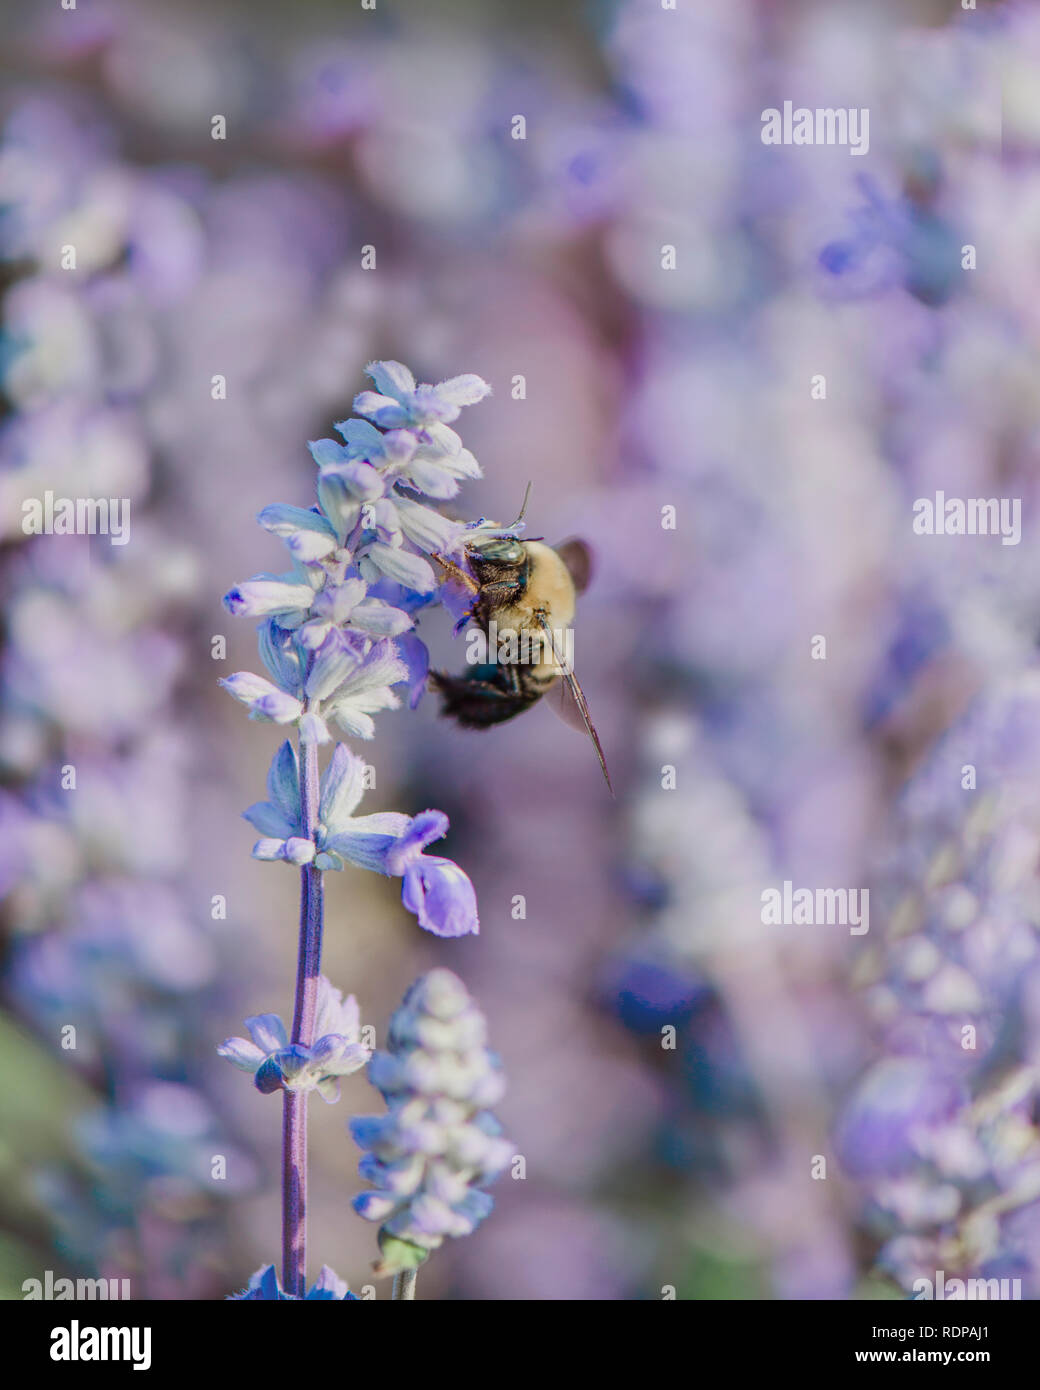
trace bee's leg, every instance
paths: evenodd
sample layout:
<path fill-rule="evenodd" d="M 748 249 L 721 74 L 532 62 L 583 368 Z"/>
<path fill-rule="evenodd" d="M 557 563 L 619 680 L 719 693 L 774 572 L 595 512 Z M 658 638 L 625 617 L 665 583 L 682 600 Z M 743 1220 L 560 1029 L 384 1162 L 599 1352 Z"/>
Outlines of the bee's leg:
<path fill-rule="evenodd" d="M 461 586 L 464 590 L 476 596 L 480 595 L 480 586 L 471 576 L 452 561 L 437 552 L 430 552 L 432 558 L 438 562 L 446 572 L 448 577 Z M 453 630 L 453 635 L 457 635 L 476 614 L 476 602 L 456 621 Z"/>
<path fill-rule="evenodd" d="M 533 611 L 535 622 L 535 639 L 541 651 L 543 661 L 547 664 L 558 664 L 559 660 L 555 640 L 550 627 L 550 614 L 549 609 L 543 606 L 536 606 Z"/>
<path fill-rule="evenodd" d="M 451 578 L 465 589 L 475 594 L 479 593 L 480 587 L 473 577 L 449 559 L 436 552 L 430 552 L 432 558 L 438 562 Z"/>

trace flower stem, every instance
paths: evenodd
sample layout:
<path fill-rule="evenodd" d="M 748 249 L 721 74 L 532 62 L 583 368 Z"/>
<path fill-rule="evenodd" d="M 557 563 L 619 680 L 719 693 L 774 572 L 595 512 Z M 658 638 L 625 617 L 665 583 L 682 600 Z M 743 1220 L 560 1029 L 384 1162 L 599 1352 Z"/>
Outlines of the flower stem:
<path fill-rule="evenodd" d="M 283 1101 L 282 1193 L 283 1197 L 283 1288 L 291 1297 L 304 1298 L 306 1287 L 307 1114 L 305 1093 L 285 1091 Z M 312 864 L 301 867 L 301 896 L 298 958 L 293 1018 L 292 1043 L 310 1047 L 314 1041 L 317 992 L 321 966 L 323 919 L 323 884 L 321 871 Z M 317 826 L 319 774 L 317 744 L 300 742 L 300 784 L 303 838 L 313 838 Z"/>
<path fill-rule="evenodd" d="M 283 1097 L 282 1181 L 283 1289 L 289 1295 L 302 1299 L 305 1292 L 306 1237 L 307 1134 L 306 1096 L 300 1092 L 284 1091 Z"/>
<path fill-rule="evenodd" d="M 404 1270 L 393 1278 L 392 1300 L 414 1300 L 417 1280 L 417 1269 Z"/>

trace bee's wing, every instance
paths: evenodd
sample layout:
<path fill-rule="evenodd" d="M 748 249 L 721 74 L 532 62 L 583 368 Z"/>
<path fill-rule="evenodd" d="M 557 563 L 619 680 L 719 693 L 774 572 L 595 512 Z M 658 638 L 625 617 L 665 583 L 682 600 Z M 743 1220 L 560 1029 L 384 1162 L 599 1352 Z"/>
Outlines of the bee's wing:
<path fill-rule="evenodd" d="M 601 744 L 590 716 L 588 706 L 578 679 L 565 660 L 558 656 L 550 627 L 545 618 L 540 616 L 539 620 L 552 648 L 555 658 L 563 673 L 547 696 L 550 705 L 565 723 L 587 734 L 594 744 L 599 763 L 611 795 L 615 796 Z"/>
<path fill-rule="evenodd" d="M 593 568 L 592 552 L 586 542 L 577 538 L 570 538 L 555 548 L 557 554 L 561 557 L 574 585 L 576 593 L 581 594 L 586 590 L 591 579 Z"/>

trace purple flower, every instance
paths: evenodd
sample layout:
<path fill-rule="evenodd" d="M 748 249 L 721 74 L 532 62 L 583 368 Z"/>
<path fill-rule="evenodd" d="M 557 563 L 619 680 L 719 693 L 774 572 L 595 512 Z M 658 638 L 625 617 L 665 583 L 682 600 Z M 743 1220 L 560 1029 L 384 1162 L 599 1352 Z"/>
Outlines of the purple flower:
<path fill-rule="evenodd" d="M 305 709 L 299 699 L 282 691 L 264 678 L 248 672 L 239 672 L 220 680 L 219 684 L 236 699 L 248 706 L 251 717 L 282 724 L 296 723 Z"/>
<path fill-rule="evenodd" d="M 379 1222 L 382 1259 L 375 1272 L 386 1275 L 419 1265 L 447 1238 L 470 1234 L 492 1208 L 492 1198 L 481 1189 L 511 1161 L 512 1149 L 487 1107 L 498 1102 L 505 1088 L 497 1060 L 485 1047 L 486 1021 L 460 979 L 448 970 L 435 969 L 415 982 L 390 1022 L 388 1050 L 374 1055 L 368 1077 L 387 1102 L 386 1116 L 353 1118 L 350 1127 L 355 1142 L 365 1151 L 358 1170 L 375 1188 L 354 1198 L 354 1209 L 365 1219 Z"/>
<path fill-rule="evenodd" d="M 251 1277 L 246 1289 L 229 1297 L 229 1301 L 297 1301 L 293 1296 L 283 1291 L 278 1280 L 274 1264 L 259 1268 Z M 329 1266 L 324 1265 L 316 1281 L 304 1296 L 305 1300 L 361 1301 L 351 1292 L 345 1281 L 341 1280 Z"/>
<path fill-rule="evenodd" d="M 910 1057 L 881 1060 L 865 1077 L 843 1113 L 838 1127 L 837 1142 L 845 1169 L 856 1176 L 895 1176 L 912 1168 L 917 1160 L 913 1140 L 915 1133 L 951 1117 L 963 1096 L 953 1082 L 936 1077 L 926 1060 Z"/>
<path fill-rule="evenodd" d="M 342 869 L 344 861 L 403 879 L 402 902 L 417 915 L 421 927 L 445 938 L 479 932 L 475 892 L 467 874 L 449 859 L 422 854 L 426 845 L 444 836 L 449 826 L 448 818 L 440 811 L 428 810 L 413 818 L 396 813 L 378 813 L 360 818 L 353 815 L 363 795 L 364 762 L 340 744 L 335 751 L 322 781 L 317 846 L 319 868 Z M 258 826 L 262 825 L 253 808 L 246 815 Z M 278 822 L 277 829 L 292 828 L 287 819 Z"/>
<path fill-rule="evenodd" d="M 276 504 L 263 508 L 257 519 L 264 528 L 283 539 L 294 559 L 302 564 L 314 563 L 327 557 L 338 548 L 338 539 L 335 527 L 315 508 L 307 509 L 285 504 Z"/>
<path fill-rule="evenodd" d="M 361 578 L 348 578 L 341 584 L 328 586 L 317 594 L 311 607 L 311 616 L 298 631 L 298 639 L 308 649 L 318 649 L 333 629 L 347 626 L 374 637 L 389 636 L 395 637 L 406 632 L 413 624 L 408 614 L 380 599 L 366 596 L 368 586 Z"/>
<path fill-rule="evenodd" d="M 360 817 L 353 814 L 363 797 L 365 766 L 364 761 L 343 745 L 337 745 L 321 780 L 317 841 L 319 852 L 318 867 L 338 871 L 347 862 L 376 872 L 387 873 L 386 856 L 401 835 L 407 832 L 410 818 L 400 813 L 377 813 Z"/>
<path fill-rule="evenodd" d="M 286 628 L 300 626 L 309 610 L 316 594 L 313 584 L 298 581 L 292 573 L 282 576 L 263 574 L 235 586 L 224 597 L 224 605 L 233 616 L 274 617 Z"/>
<path fill-rule="evenodd" d="M 429 652 L 425 643 L 412 631 L 397 639 L 396 644 L 398 656 L 404 664 L 408 672 L 407 680 L 409 693 L 408 702 L 410 709 L 416 709 L 426 689 L 430 666 Z"/>
<path fill-rule="evenodd" d="M 990 1269 L 1018 1267 L 1034 1297 L 1039 1273 L 1035 1249 L 1021 1246 L 1021 1233 L 1040 1219 L 1040 1138 L 1036 1129 L 1035 1022 L 1040 985 L 1035 869 L 1040 830 L 1040 681 L 1032 669 L 992 684 L 941 739 L 909 780 L 897 808 L 891 843 L 876 889 L 886 927 L 868 978 L 867 1000 L 876 1020 L 882 1054 L 846 1108 L 837 1132 L 843 1164 L 864 1185 L 868 1214 L 888 1235 L 878 1265 L 910 1290 L 921 1269 L 945 1270 L 950 1277 L 986 1277 Z M 965 788 L 964 768 L 978 768 L 979 787 Z"/>
<path fill-rule="evenodd" d="M 447 817 L 433 810 L 414 818 L 395 812 L 355 815 L 364 792 L 365 763 L 338 743 L 322 773 L 318 746 L 331 742 L 330 720 L 350 736 L 368 739 L 374 736 L 373 713 L 400 705 L 392 686 L 408 681 L 413 702 L 425 672 L 425 647 L 409 641 L 407 665 L 394 643 L 414 626 L 412 614 L 436 588 L 436 578 L 423 554 L 455 547 L 466 528 L 414 500 L 423 487 L 440 498 L 455 494 L 458 477 L 479 475 L 479 468 L 444 422 L 489 390 L 477 377 L 457 378 L 436 388 L 416 386 L 408 370 L 393 362 L 369 368 L 378 385 L 402 393 L 393 406 L 413 429 L 383 432 L 361 420 L 342 424 L 345 445 L 322 439 L 309 446 L 319 469 L 316 508 L 279 504 L 262 510 L 259 523 L 287 543 L 294 565 L 287 574 L 261 574 L 229 591 L 223 602 L 230 612 L 263 619 L 258 632 L 260 658 L 272 679 L 240 671 L 221 683 L 258 718 L 297 726 L 299 753 L 286 741 L 268 771 L 267 799 L 248 808 L 244 817 L 261 832 L 253 857 L 290 863 L 302 869 L 297 988 L 320 957 L 323 926 L 322 872 L 352 865 L 403 878 L 402 900 L 425 929 L 445 937 L 479 931 L 474 890 L 466 874 L 449 860 L 422 854 L 426 846 L 447 831 Z M 370 1054 L 360 1040 L 356 1002 L 341 998 L 322 976 L 314 1041 L 293 1041 L 277 1014 L 247 1018 L 248 1038 L 228 1038 L 217 1051 L 251 1076 L 260 1092 L 305 1093 L 316 1088 L 327 1101 L 338 1098 L 338 1078 L 363 1066 Z M 485 1170 L 470 1132 L 465 1157 L 473 1172 L 460 1173 L 441 1166 L 415 1200 L 410 1228 L 428 1242 L 472 1229 L 491 1203 L 482 1193 L 468 1190 L 470 1179 Z M 284 1182 L 283 1216 L 286 1288 L 303 1297 L 305 1257 L 302 1201 Z M 306 1142 L 301 1107 L 286 1100 L 284 1154 L 300 1155 L 298 1195 L 306 1186 Z M 273 1268 L 257 1271 L 242 1298 L 282 1297 Z M 369 583 L 382 585 L 382 594 L 369 594 Z M 399 481 L 413 496 L 396 492 Z"/>
<path fill-rule="evenodd" d="M 424 928 L 446 938 L 480 931 L 474 888 L 464 871 L 448 859 L 423 854 L 424 847 L 447 832 L 449 819 L 440 811 L 429 810 L 414 818 L 393 811 L 355 816 L 364 792 L 365 762 L 342 744 L 337 745 L 321 778 L 317 829 L 312 839 L 303 836 L 299 785 L 298 756 L 287 740 L 274 756 L 267 780 L 268 800 L 254 804 L 242 814 L 263 835 L 252 848 L 255 859 L 285 862 L 300 866 L 314 862 L 319 869 L 340 871 L 348 864 L 388 875 L 403 877 L 402 900 Z"/>
<path fill-rule="evenodd" d="M 457 419 L 462 407 L 477 403 L 490 393 L 490 385 L 474 374 L 461 375 L 435 385 L 417 384 L 413 375 L 403 364 L 393 361 L 371 362 L 366 370 L 378 389 L 361 393 L 354 399 L 354 409 L 385 429 L 416 428 L 430 433 L 433 441 L 440 443 L 446 434 L 437 432 L 437 428 Z M 457 446 L 447 452 L 457 452 Z M 446 431 L 455 439 L 452 431 Z"/>
<path fill-rule="evenodd" d="M 446 835 L 449 820 L 441 811 L 427 810 L 413 819 L 406 833 L 399 838 L 387 854 L 387 873 L 403 876 L 402 903 L 417 916 L 420 926 L 442 937 L 454 937 L 479 933 L 479 921 L 474 888 L 468 876 L 451 860 L 438 856 L 427 856 L 423 852 L 427 845 Z"/>
<path fill-rule="evenodd" d="M 339 1078 L 357 1071 L 367 1063 L 371 1055 L 369 1048 L 360 1042 L 360 1020 L 357 1002 L 352 994 L 345 999 L 323 975 L 319 982 L 314 1045 L 290 1044 L 287 1028 L 279 1016 L 267 1013 L 244 1020 L 251 1039 L 229 1038 L 217 1048 L 218 1053 L 240 1069 L 253 1074 L 256 1088 L 266 1095 L 278 1090 L 306 1091 L 315 1090 L 330 1104 L 339 1099 Z"/>
<path fill-rule="evenodd" d="M 303 742 L 329 742 L 327 720 L 334 719 L 345 732 L 367 740 L 375 736 L 372 714 L 401 704 L 391 687 L 409 678 L 409 670 L 398 658 L 392 638 L 374 638 L 361 632 L 329 626 L 319 648 L 309 656 L 306 674 L 300 657 L 275 637 L 279 629 L 266 624 L 261 630 L 261 653 L 270 671 L 299 693 L 291 693 L 252 673 L 239 672 L 218 682 L 249 709 L 251 717 L 281 724 L 297 724 Z M 376 625 L 396 625 L 407 617 L 373 599 L 366 615 Z"/>
<path fill-rule="evenodd" d="M 436 442 L 421 443 L 418 435 L 410 430 L 394 429 L 382 432 L 367 420 L 352 418 L 338 423 L 336 427 L 346 442 L 345 448 L 330 441 L 321 441 L 323 448 L 322 457 L 329 460 L 336 458 L 332 450 L 340 450 L 343 458 L 366 461 L 354 467 L 370 467 L 377 470 L 385 486 L 401 482 L 416 492 L 443 501 L 458 494 L 460 480 L 480 478 L 482 473 L 479 463 L 470 451 L 464 448 L 453 431 L 444 431 L 445 438 Z"/>
<path fill-rule="evenodd" d="M 385 709 L 397 708 L 400 702 L 390 687 L 407 679 L 407 669 L 399 659 L 392 639 L 384 639 L 367 645 L 367 651 L 338 633 L 333 633 L 318 655 L 308 681 L 309 693 L 321 701 L 321 714 L 333 719 L 348 734 L 365 739 L 374 737 L 375 728 L 371 715 Z"/>

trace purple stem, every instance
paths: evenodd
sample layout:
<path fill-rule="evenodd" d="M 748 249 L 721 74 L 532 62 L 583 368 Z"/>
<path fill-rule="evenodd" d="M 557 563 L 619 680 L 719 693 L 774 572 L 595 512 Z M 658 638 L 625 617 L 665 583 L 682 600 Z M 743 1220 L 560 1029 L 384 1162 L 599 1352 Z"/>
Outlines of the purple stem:
<path fill-rule="evenodd" d="M 306 1287 L 307 1098 L 305 1093 L 285 1091 L 283 1097 L 282 1199 L 283 1203 L 283 1288 L 291 1297 L 304 1298 Z M 313 1046 L 318 982 L 320 976 L 323 921 L 323 874 L 311 864 L 301 868 L 301 898 L 299 944 L 292 1037 L 292 1043 Z M 313 838 L 318 820 L 318 751 L 316 743 L 300 743 L 300 784 L 303 838 Z"/>

